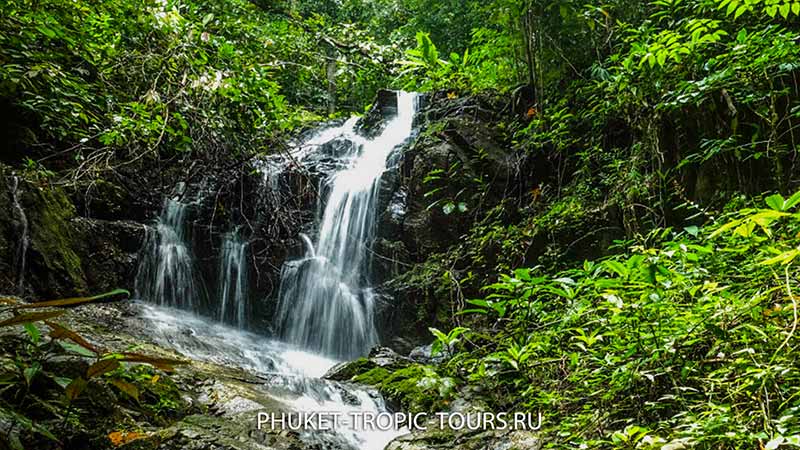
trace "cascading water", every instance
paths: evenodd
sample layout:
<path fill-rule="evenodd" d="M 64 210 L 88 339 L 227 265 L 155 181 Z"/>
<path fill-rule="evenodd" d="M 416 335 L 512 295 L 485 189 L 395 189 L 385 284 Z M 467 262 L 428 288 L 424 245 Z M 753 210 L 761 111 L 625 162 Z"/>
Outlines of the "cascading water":
<path fill-rule="evenodd" d="M 218 317 L 221 322 L 232 324 L 241 329 L 245 327 L 247 319 L 248 301 L 248 280 L 247 253 L 248 243 L 240 237 L 239 233 L 235 231 L 225 234 L 223 239 L 218 282 L 219 286 L 219 306 Z"/>
<path fill-rule="evenodd" d="M 137 297 L 162 306 L 176 307 L 191 310 L 199 306 L 200 291 L 195 269 L 194 259 L 186 235 L 186 218 L 188 205 L 173 199 L 167 199 L 154 229 L 148 229 L 139 270 L 137 274 L 135 288 Z"/>
<path fill-rule="evenodd" d="M 16 175 L 11 178 L 11 187 L 13 206 L 16 213 L 19 225 L 21 238 L 19 240 L 15 254 L 17 275 L 17 290 L 19 295 L 24 294 L 24 289 L 27 253 L 29 242 L 29 225 L 27 217 L 23 208 L 19 200 L 19 179 Z"/>
<path fill-rule="evenodd" d="M 149 335 L 155 343 L 178 350 L 182 354 L 193 359 L 209 361 L 227 367 L 239 367 L 268 381 L 262 386 L 263 395 L 285 405 L 292 411 L 309 413 L 314 412 L 339 413 L 343 416 L 356 412 L 378 414 L 388 410 L 383 398 L 373 390 L 349 384 L 325 380 L 321 378 L 337 361 L 312 353 L 245 331 L 232 328 L 185 311 L 151 305 L 140 305 L 142 309 L 141 317 L 146 320 Z M 342 426 L 333 431 L 303 430 L 300 435 L 310 448 L 346 450 L 383 450 L 392 439 L 408 432 L 407 428 L 391 429 L 363 429 L 343 420 Z"/>
<path fill-rule="evenodd" d="M 327 192 L 326 201 L 319 204 L 319 232 L 316 243 L 306 235 L 300 234 L 306 248 L 305 258 L 285 263 L 283 268 L 277 321 L 285 342 L 278 342 L 244 331 L 248 318 L 247 242 L 235 231 L 224 235 L 219 262 L 218 297 L 215 307 L 217 323 L 192 313 L 200 311 L 201 289 L 187 231 L 188 205 L 171 198 L 166 201 L 156 226 L 148 231 L 136 284 L 137 296 L 151 304 L 143 306 L 142 317 L 149 322 L 150 337 L 158 344 L 174 348 L 189 357 L 207 360 L 226 366 L 237 366 L 270 380 L 263 385 L 263 393 L 298 412 L 387 412 L 387 406 L 377 392 L 349 384 L 324 380 L 320 377 L 339 360 L 363 355 L 378 341 L 373 319 L 374 296 L 368 286 L 370 258 L 366 247 L 373 238 L 380 182 L 393 150 L 411 136 L 416 99 L 414 94 L 399 93 L 397 113 L 377 138 L 369 140 L 357 134 L 355 118 L 338 127 L 328 128 L 302 143 L 299 154 L 291 156 L 291 164 L 311 162 L 317 150 L 336 151 L 322 159 L 333 171 L 320 190 Z M 304 431 L 300 435 L 313 448 L 330 448 L 354 450 L 379 450 L 408 429 L 371 430 L 358 429 L 352 424 L 332 432 Z M 286 162 L 274 157 L 263 167 L 268 207 L 275 207 L 282 202 L 280 178 Z"/>
<path fill-rule="evenodd" d="M 369 254 L 366 247 L 372 239 L 376 220 L 376 205 L 381 178 L 387 168 L 387 162 L 392 151 L 411 136 L 416 105 L 416 94 L 400 92 L 397 96 L 397 115 L 388 122 L 380 135 L 369 141 L 355 132 L 356 120 L 350 120 L 340 127 L 328 130 L 307 142 L 306 147 L 316 146 L 320 147 L 334 141 L 349 142 L 340 158 L 345 167 L 333 174 L 327 182 L 329 193 L 319 221 L 318 241 L 303 259 L 287 263 L 282 272 L 278 326 L 284 339 L 301 347 L 337 358 L 350 358 L 361 356 L 377 343 L 377 335 L 373 321 L 374 295 L 368 285 Z"/>

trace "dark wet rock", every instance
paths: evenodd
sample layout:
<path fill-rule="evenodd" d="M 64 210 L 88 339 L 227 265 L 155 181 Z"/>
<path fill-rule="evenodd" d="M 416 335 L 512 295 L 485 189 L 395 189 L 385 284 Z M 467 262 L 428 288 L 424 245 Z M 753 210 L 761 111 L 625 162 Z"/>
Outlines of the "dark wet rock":
<path fill-rule="evenodd" d="M 423 432 L 417 432 L 397 438 L 387 446 L 385 450 L 432 450 L 436 449 L 463 450 L 539 450 L 544 446 L 536 432 L 517 430 L 519 431 L 482 430 L 478 431 L 458 432 L 451 430 L 430 429 Z M 429 429 L 437 424 L 431 423 Z"/>
<path fill-rule="evenodd" d="M 134 193 L 113 182 L 102 179 L 97 179 L 92 181 L 82 182 L 68 188 L 67 192 L 75 208 L 77 214 L 84 217 L 111 221 L 118 220 L 146 220 L 146 209 L 139 202 Z"/>
<path fill-rule="evenodd" d="M 88 238 L 77 245 L 82 258 L 85 276 L 88 284 L 94 292 L 102 292 L 120 288 L 132 289 L 132 281 L 136 273 L 138 261 L 137 254 L 145 237 L 146 227 L 140 223 L 129 221 L 110 221 L 80 218 L 74 221 L 74 225 L 79 234 Z"/>
<path fill-rule="evenodd" d="M 360 119 L 357 125 L 357 131 L 361 134 L 367 137 L 373 137 L 378 135 L 382 130 L 382 125 L 386 119 L 397 113 L 397 92 L 389 90 L 379 90 L 377 94 L 376 99 L 369 111 Z"/>
<path fill-rule="evenodd" d="M 427 344 L 429 345 L 420 346 L 413 349 L 409 354 L 409 358 L 416 362 L 427 364 L 439 364 L 445 361 L 447 358 L 445 353 L 441 352 L 436 355 L 432 355 L 432 344 Z"/>
<path fill-rule="evenodd" d="M 6 166 L 0 163 L 0 210 L 5 212 L 0 219 L 0 292 L 4 292 L 8 293 L 17 292 L 16 285 L 16 273 L 14 248 L 17 246 L 17 241 L 12 238 L 17 234 L 14 229 L 18 227 L 18 223 L 14 216 L 15 214 L 12 204 L 12 194 L 10 189 L 6 187 L 11 182 L 10 177 L 10 169 Z"/>
<path fill-rule="evenodd" d="M 387 347 L 375 347 L 370 352 L 368 357 L 358 359 L 354 361 L 341 363 L 335 366 L 328 371 L 323 378 L 338 381 L 349 381 L 354 377 L 365 373 L 375 368 L 380 368 L 390 370 L 394 370 L 408 366 L 412 361 L 400 355 L 393 350 Z"/>
<path fill-rule="evenodd" d="M 52 299 L 105 291 L 118 288 L 132 289 L 137 253 L 144 235 L 144 226 L 134 221 L 117 221 L 80 217 L 72 200 L 64 188 L 35 182 L 13 174 L 4 166 L 0 166 L 0 208 L 11 213 L 0 217 L 0 269 L 0 288 L 4 292 L 19 292 L 31 299 Z M 125 202 L 118 204 L 116 208 L 126 208 Z M 114 196 L 109 202 L 121 200 Z M 18 290 L 20 279 L 22 290 Z"/>

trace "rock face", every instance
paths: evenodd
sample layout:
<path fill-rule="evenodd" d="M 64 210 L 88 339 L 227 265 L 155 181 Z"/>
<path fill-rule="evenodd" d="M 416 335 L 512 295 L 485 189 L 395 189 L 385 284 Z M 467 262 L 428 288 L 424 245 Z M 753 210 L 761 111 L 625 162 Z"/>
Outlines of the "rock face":
<path fill-rule="evenodd" d="M 423 97 L 419 121 L 419 135 L 399 157 L 398 168 L 386 189 L 387 197 L 379 225 L 379 236 L 374 245 L 376 274 L 384 300 L 380 313 L 382 341 L 405 351 L 431 341 L 427 328 L 449 320 L 450 306 L 447 300 L 421 290 L 413 283 L 402 281 L 398 277 L 435 254 L 443 252 L 460 241 L 473 223 L 472 209 L 486 208 L 496 204 L 506 196 L 514 194 L 508 187 L 526 172 L 520 156 L 508 148 L 503 130 L 496 128 L 502 106 L 490 99 L 474 97 L 451 99 L 444 92 Z M 483 192 L 481 197 L 473 196 L 476 191 Z M 398 335 L 406 339 L 398 342 Z"/>
<path fill-rule="evenodd" d="M 0 282 L 2 292 L 14 292 L 33 298 L 56 298 L 105 291 L 120 287 L 130 287 L 135 267 L 136 254 L 144 234 L 144 227 L 134 222 L 122 220 L 113 221 L 79 216 L 67 192 L 62 188 L 36 182 L 13 173 L 8 167 L 0 166 L 0 206 L 11 213 L 0 218 L 0 259 L 0 264 L 8 268 Z"/>

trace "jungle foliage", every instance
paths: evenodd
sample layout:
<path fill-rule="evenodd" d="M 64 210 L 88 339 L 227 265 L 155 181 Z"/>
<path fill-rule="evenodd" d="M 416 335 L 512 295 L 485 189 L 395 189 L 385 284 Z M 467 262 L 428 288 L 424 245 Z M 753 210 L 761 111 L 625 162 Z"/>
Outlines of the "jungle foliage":
<path fill-rule="evenodd" d="M 403 277 L 447 306 L 433 336 L 449 361 L 441 367 L 406 374 L 490 386 L 488 399 L 497 410 L 541 410 L 545 415 L 545 444 L 551 448 L 788 448 L 800 445 L 800 381 L 797 377 L 798 195 L 796 130 L 800 119 L 800 2 L 796 0 L 660 0 L 648 1 L 440 0 L 211 1 L 179 0 L 8 0 L 0 4 L 0 110 L 7 124 L 1 137 L 9 148 L 0 159 L 29 165 L 52 178 L 54 170 L 69 169 L 70 178 L 94 177 L 142 162 L 221 155 L 232 158 L 276 150 L 287 134 L 323 118 L 363 110 L 382 86 L 443 93 L 454 102 L 469 96 L 497 96 L 509 105 L 493 123 L 518 161 L 546 165 L 547 176 L 518 183 L 515 197 L 484 203 L 489 178 L 466 173 L 469 161 L 434 169 L 425 179 L 430 209 L 467 223 L 468 232 L 447 251 L 431 255 Z M 575 258 L 575 248 L 599 243 L 597 217 L 610 216 L 617 242 L 607 254 Z M 21 365 L 15 375 L 21 380 L 33 372 Z M 531 248 L 544 235 L 548 242 L 532 255 Z M 444 135 L 434 122 L 425 132 Z"/>
<path fill-rule="evenodd" d="M 797 239 L 800 226 L 800 192 L 787 199 L 773 194 L 762 204 L 727 213 L 708 226 L 656 229 L 625 246 L 625 250 L 616 256 L 587 261 L 556 273 L 537 267 L 517 269 L 484 288 L 485 297 L 471 300 L 461 314 L 484 316 L 491 325 L 485 330 L 461 330 L 461 350 L 446 364 L 443 373 L 461 374 L 463 382 L 485 385 L 497 409 L 542 411 L 546 418 L 547 448 L 627 448 L 650 449 L 706 448 L 788 448 L 800 445 L 796 336 L 798 322 Z M 438 341 L 445 344 L 448 338 L 437 332 Z"/>

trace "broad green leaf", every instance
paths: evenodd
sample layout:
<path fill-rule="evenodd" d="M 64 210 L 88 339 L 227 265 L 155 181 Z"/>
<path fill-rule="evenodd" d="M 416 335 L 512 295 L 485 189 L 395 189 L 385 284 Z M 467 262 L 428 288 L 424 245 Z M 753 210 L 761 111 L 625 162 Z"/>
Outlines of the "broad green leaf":
<path fill-rule="evenodd" d="M 734 15 L 734 19 L 736 19 L 742 15 L 743 13 L 747 11 L 748 7 L 745 5 L 741 5 L 736 11 Z"/>
<path fill-rule="evenodd" d="M 800 190 L 794 194 L 784 201 L 783 208 L 784 212 L 790 210 L 796 205 L 800 204 Z M 800 1 L 794 5 L 798 5 L 800 8 Z"/>
<path fill-rule="evenodd" d="M 793 249 L 761 262 L 758 264 L 765 265 L 770 265 L 779 263 L 786 264 L 790 263 L 800 254 L 800 250 Z"/>
<path fill-rule="evenodd" d="M 775 194 L 770 196 L 765 199 L 766 204 L 772 209 L 778 211 L 783 211 L 784 209 L 785 201 L 783 197 L 779 194 Z"/>
<path fill-rule="evenodd" d="M 76 354 L 81 356 L 88 357 L 96 357 L 97 354 L 87 349 L 82 346 L 66 341 L 60 340 L 56 342 L 58 342 L 61 347 L 65 350 Z"/>

